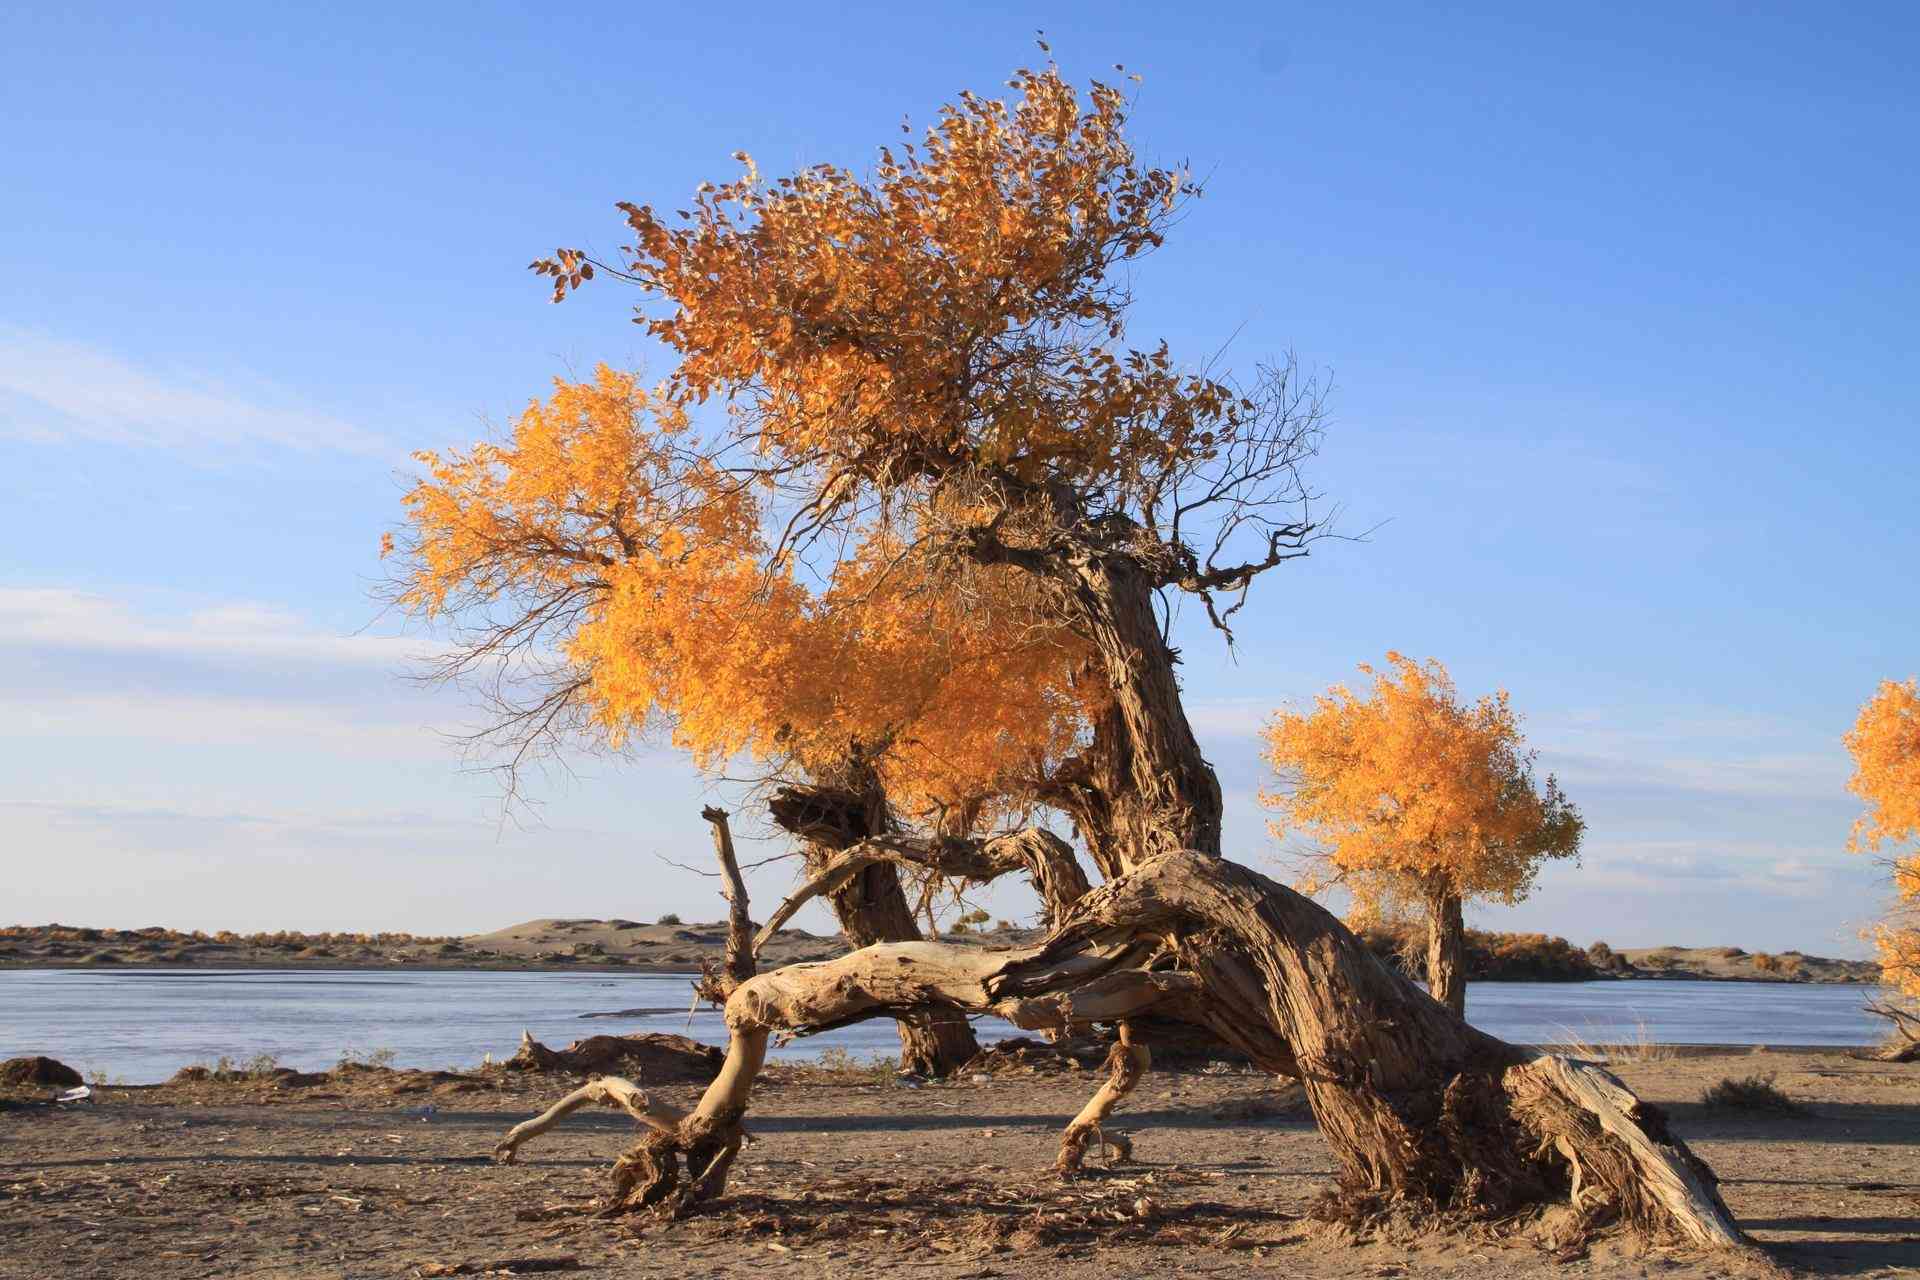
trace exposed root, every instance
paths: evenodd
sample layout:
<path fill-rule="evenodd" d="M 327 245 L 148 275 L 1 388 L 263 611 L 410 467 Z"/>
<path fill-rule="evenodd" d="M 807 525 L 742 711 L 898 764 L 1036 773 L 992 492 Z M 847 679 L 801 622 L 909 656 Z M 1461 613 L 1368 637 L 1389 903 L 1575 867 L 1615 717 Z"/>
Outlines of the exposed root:
<path fill-rule="evenodd" d="M 1065 1176 L 1080 1170 L 1092 1143 L 1128 1154 L 1102 1124 L 1147 1070 L 1149 1057 L 1125 1024 L 1150 1012 L 1202 1026 L 1269 1071 L 1297 1075 L 1339 1169 L 1340 1194 L 1326 1215 L 1348 1222 L 1401 1218 L 1430 1228 L 1448 1220 L 1488 1224 L 1540 1224 L 1553 1217 L 1556 1247 L 1575 1246 L 1598 1227 L 1617 1221 L 1641 1236 L 1726 1248 L 1745 1242 L 1702 1163 L 1666 1127 L 1663 1115 L 1593 1064 L 1536 1053 L 1480 1033 L 1383 965 L 1321 907 L 1245 868 L 1197 853 L 1156 857 L 1096 890 L 1039 947 L 999 952 L 931 943 L 879 944 L 826 963 L 788 966 L 743 982 L 726 1003 L 732 1039 L 726 1063 L 691 1117 L 668 1133 L 648 1136 L 622 1163 L 617 1207 L 671 1205 L 674 1213 L 719 1194 L 736 1149 L 738 1125 L 773 1029 L 813 1033 L 872 1017 L 935 1009 L 998 1014 L 1023 1027 L 1067 1032 L 1093 1022 L 1120 1022 L 1124 1031 L 1105 1082 L 1065 1132 L 1056 1169 Z"/>
<path fill-rule="evenodd" d="M 1107 1064 L 1110 1075 L 1065 1130 L 1054 1168 L 1057 1175 L 1068 1180 L 1080 1172 L 1089 1146 L 1097 1141 L 1103 1153 L 1110 1153 L 1110 1163 L 1124 1163 L 1132 1159 L 1132 1142 L 1125 1134 L 1104 1132 L 1104 1124 L 1121 1100 L 1132 1092 L 1150 1068 L 1151 1056 L 1147 1046 L 1133 1042 L 1130 1024 L 1124 1021 L 1119 1024 L 1119 1038 L 1110 1049 Z"/>
<path fill-rule="evenodd" d="M 670 1126 L 648 1134 L 616 1162 L 613 1172 L 613 1190 L 602 1212 L 610 1216 L 646 1209 L 657 1210 L 678 1218 L 700 1203 L 722 1195 L 729 1172 L 747 1135 L 741 1123 L 753 1083 L 764 1061 L 768 1035 L 763 1029 L 734 1032 L 725 1068 L 708 1087 L 694 1111 Z"/>
<path fill-rule="evenodd" d="M 1603 1216 L 1617 1214 L 1643 1234 L 1677 1233 L 1693 1245 L 1719 1247 L 1743 1245 L 1745 1238 L 1718 1194 L 1714 1173 L 1668 1130 L 1664 1112 L 1636 1097 L 1622 1082 L 1596 1064 L 1544 1054 L 1507 1072 L 1503 1085 L 1521 1122 L 1565 1161 L 1570 1181 L 1568 1201 L 1575 1209 Z"/>

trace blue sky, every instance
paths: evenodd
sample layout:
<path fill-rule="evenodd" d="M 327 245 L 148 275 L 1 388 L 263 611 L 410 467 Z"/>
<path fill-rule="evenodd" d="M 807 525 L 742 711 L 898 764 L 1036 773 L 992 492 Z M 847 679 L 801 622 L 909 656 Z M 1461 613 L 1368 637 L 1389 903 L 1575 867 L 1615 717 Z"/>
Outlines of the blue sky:
<path fill-rule="evenodd" d="M 1230 795 L 1230 851 L 1259 866 L 1275 858 L 1255 803 L 1257 724 L 1390 648 L 1443 659 L 1467 693 L 1504 685 L 1591 827 L 1582 866 L 1550 871 L 1532 902 L 1478 920 L 1630 945 L 1673 941 L 1852 954 L 1883 893 L 1875 866 L 1842 850 L 1853 807 L 1839 737 L 1876 682 L 1920 669 L 1917 206 L 1916 13 L 1909 5 L 1366 5 L 934 7 L 290 7 L 13 5 L 0 58 L 0 837 L 9 857 L 8 919 L 142 926 L 483 929 L 536 915 L 714 914 L 712 883 L 660 860 L 702 861 L 705 784 L 669 752 L 579 761 L 538 786 L 539 813 L 515 824 L 441 736 L 469 719 L 459 699 L 410 688 L 395 674 L 430 641 L 378 620 L 367 593 L 412 449 L 472 441 L 565 371 L 607 360 L 662 370 L 610 286 L 555 308 L 524 264 L 558 244 L 617 245 L 619 198 L 673 206 L 745 148 L 769 175 L 822 160 L 863 167 L 900 124 L 1033 60 L 1036 26 L 1077 80 L 1121 63 L 1142 75 L 1133 133 L 1146 159 L 1191 162 L 1208 192 L 1138 278 L 1137 335 L 1245 365 L 1287 348 L 1332 377 L 1334 423 L 1312 477 L 1366 543 L 1334 543 L 1264 582 L 1245 615 L 1237 661 L 1197 626 L 1183 635 L 1192 712 Z M 777 863 L 755 881 L 771 897 L 791 872 Z"/>

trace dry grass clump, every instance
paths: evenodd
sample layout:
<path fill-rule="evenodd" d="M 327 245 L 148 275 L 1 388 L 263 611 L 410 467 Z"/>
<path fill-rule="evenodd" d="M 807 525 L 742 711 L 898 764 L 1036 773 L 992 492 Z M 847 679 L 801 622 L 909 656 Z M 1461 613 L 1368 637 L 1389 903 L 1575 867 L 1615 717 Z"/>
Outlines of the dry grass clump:
<path fill-rule="evenodd" d="M 1739 1078 L 1725 1077 L 1704 1091 L 1701 1101 L 1710 1108 L 1799 1116 L 1808 1114 L 1807 1108 L 1787 1095 L 1774 1084 L 1775 1076 L 1771 1073 L 1751 1075 Z"/>
<path fill-rule="evenodd" d="M 1572 1057 L 1615 1064 L 1630 1063 L 1649 1063 L 1669 1060 L 1677 1056 L 1673 1047 L 1659 1042 L 1644 1019 L 1637 1019 L 1634 1039 L 1610 1043 L 1600 1043 L 1564 1027 L 1561 1041 L 1554 1047 Z"/>

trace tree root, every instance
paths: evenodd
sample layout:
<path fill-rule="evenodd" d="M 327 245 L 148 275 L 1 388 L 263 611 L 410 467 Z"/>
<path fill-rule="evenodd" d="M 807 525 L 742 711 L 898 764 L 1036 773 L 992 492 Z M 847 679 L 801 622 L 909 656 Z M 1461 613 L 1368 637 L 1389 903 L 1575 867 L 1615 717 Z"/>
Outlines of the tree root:
<path fill-rule="evenodd" d="M 1746 1239 L 1717 1193 L 1714 1173 L 1668 1130 L 1664 1112 L 1636 1097 L 1618 1078 L 1593 1063 L 1544 1054 L 1507 1072 L 1502 1084 L 1521 1123 L 1565 1162 L 1569 1182 L 1568 1201 L 1576 1211 L 1618 1215 L 1639 1232 L 1652 1235 L 1664 1228 L 1673 1229 L 1693 1245 L 1716 1247 L 1739 1245 Z"/>
<path fill-rule="evenodd" d="M 1075 1177 L 1082 1168 L 1088 1148 L 1097 1141 L 1103 1153 L 1111 1151 L 1111 1162 L 1124 1163 L 1132 1159 L 1132 1142 L 1125 1134 L 1105 1132 L 1104 1124 L 1120 1101 L 1133 1091 L 1150 1068 L 1151 1056 L 1147 1046 L 1133 1042 L 1130 1024 L 1123 1020 L 1119 1025 L 1119 1038 L 1110 1049 L 1107 1063 L 1110 1075 L 1064 1131 L 1054 1170 L 1063 1179 Z"/>
<path fill-rule="evenodd" d="M 612 1192 L 600 1216 L 616 1216 L 642 1210 L 653 1210 L 669 1217 L 681 1217 L 702 1201 L 718 1197 L 745 1138 L 739 1109 L 712 1116 L 690 1115 L 673 1130 L 649 1132 L 616 1161 L 612 1175 Z M 681 1166 L 682 1156 L 686 1164 L 684 1175 Z"/>

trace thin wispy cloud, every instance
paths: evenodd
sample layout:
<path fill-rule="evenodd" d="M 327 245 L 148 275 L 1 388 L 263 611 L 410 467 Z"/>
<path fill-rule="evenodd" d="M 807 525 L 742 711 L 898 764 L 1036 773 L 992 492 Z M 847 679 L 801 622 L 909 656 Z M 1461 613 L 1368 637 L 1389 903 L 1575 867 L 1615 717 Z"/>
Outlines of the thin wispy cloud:
<path fill-rule="evenodd" d="M 392 452 L 394 446 L 360 427 L 301 403 L 296 396 L 258 380 L 203 372 L 143 368 L 110 351 L 23 329 L 0 326 L 0 436 L 49 443 L 87 441 L 188 451 L 248 445 L 367 454 Z"/>
<path fill-rule="evenodd" d="M 317 627 L 299 615 L 279 607 L 244 601 L 223 602 L 172 616 L 142 609 L 129 600 L 77 589 L 0 587 L 0 647 L 31 648 L 58 652 L 135 653 L 209 659 L 249 659 L 397 668 L 435 656 L 436 647 L 420 638 L 367 634 L 344 634 Z"/>

